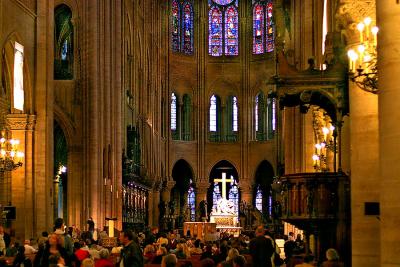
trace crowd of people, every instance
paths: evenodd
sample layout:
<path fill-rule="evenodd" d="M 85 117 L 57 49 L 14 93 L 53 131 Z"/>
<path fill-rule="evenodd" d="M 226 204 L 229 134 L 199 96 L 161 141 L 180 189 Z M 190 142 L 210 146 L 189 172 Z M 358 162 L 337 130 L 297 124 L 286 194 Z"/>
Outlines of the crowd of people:
<path fill-rule="evenodd" d="M 254 234 L 242 235 L 235 237 L 226 234 L 216 241 L 205 241 L 191 236 L 180 236 L 178 231 L 162 233 L 155 227 L 145 234 L 141 233 L 137 235 L 128 229 L 120 233 L 117 246 L 113 248 L 102 247 L 102 238 L 107 237 L 106 233 L 100 233 L 98 238 L 94 238 L 93 230 L 81 232 L 75 228 L 66 228 L 63 220 L 60 218 L 55 221 L 53 233 L 43 232 L 41 237 L 35 240 L 27 240 L 21 245 L 11 239 L 0 225 L 0 267 L 7 266 L 57 266 L 98 267 L 127 266 L 137 267 L 155 265 L 159 264 L 163 267 L 192 267 L 194 259 L 196 259 L 196 266 L 207 267 L 242 267 L 246 266 L 263 267 L 285 266 L 290 267 L 300 267 L 317 266 L 311 254 L 306 254 L 306 245 L 299 234 L 295 240 L 293 233 L 289 233 L 288 239 L 285 243 L 284 250 L 286 258 L 284 262 L 280 256 L 280 249 L 277 245 L 272 235 L 261 226 L 257 227 Z M 344 266 L 339 260 L 337 250 L 329 249 L 326 254 L 327 260 L 320 266 L 327 267 Z M 2 255 L 13 259 L 12 263 L 2 260 Z M 298 254 L 302 255 L 301 262 L 294 260 Z"/>

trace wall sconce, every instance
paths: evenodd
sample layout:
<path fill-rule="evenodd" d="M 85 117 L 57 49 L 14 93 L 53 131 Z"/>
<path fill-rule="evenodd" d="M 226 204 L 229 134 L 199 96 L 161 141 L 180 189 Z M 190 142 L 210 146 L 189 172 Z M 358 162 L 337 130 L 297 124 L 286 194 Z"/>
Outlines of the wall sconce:
<path fill-rule="evenodd" d="M 377 59 L 377 34 L 380 29 L 376 26 L 371 27 L 372 19 L 367 17 L 357 25 L 357 29 L 359 32 L 359 43 L 355 44 L 356 49 L 349 49 L 347 53 L 349 60 L 349 76 L 352 82 L 356 83 L 359 88 L 367 92 L 374 93 L 374 94 L 378 93 L 378 82 Z"/>

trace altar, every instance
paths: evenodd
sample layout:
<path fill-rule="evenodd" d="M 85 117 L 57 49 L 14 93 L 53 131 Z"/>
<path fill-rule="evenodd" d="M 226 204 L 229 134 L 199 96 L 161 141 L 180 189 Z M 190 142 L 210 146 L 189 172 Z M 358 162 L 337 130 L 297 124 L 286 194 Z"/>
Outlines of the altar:
<path fill-rule="evenodd" d="M 239 226 L 238 215 L 235 210 L 234 203 L 226 198 L 226 182 L 234 182 L 230 179 L 226 179 L 226 174 L 222 172 L 222 179 L 216 179 L 213 181 L 222 182 L 222 198 L 218 200 L 216 207 L 210 214 L 210 222 L 216 224 L 216 228 L 219 233 L 227 233 L 236 237 L 239 237 L 242 227 Z"/>
<path fill-rule="evenodd" d="M 188 233 L 190 237 L 195 237 L 202 240 L 209 239 L 208 237 L 211 235 L 216 235 L 217 231 L 216 223 L 208 222 L 184 222 L 184 235 L 188 235 Z M 205 241 L 209 241 L 211 240 L 207 240 Z"/>

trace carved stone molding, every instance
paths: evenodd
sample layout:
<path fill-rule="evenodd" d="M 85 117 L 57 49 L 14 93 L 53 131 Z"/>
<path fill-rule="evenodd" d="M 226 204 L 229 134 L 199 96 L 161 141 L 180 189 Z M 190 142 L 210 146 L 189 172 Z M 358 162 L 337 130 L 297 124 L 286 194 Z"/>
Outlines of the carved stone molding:
<path fill-rule="evenodd" d="M 30 130 L 30 131 L 34 130 L 36 122 L 36 115 L 22 114 L 9 114 L 7 115 L 6 116 L 6 124 L 8 129 L 11 130 Z"/>
<path fill-rule="evenodd" d="M 358 32 L 356 28 L 357 23 L 361 21 L 366 17 L 370 17 L 375 21 L 376 13 L 376 5 L 375 0 L 341 0 L 335 15 L 336 19 L 336 29 L 339 31 L 345 31 L 348 39 L 352 40 L 354 36 L 358 37 Z"/>

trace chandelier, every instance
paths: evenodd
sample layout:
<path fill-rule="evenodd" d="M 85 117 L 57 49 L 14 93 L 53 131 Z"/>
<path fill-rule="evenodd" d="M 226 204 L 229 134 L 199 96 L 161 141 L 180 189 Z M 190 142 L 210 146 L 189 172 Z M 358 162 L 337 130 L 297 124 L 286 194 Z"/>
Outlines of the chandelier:
<path fill-rule="evenodd" d="M 18 146 L 20 142 L 18 139 L 8 139 L 8 135 L 4 129 L 2 132 L 1 130 L 0 143 L 0 173 L 7 171 L 11 171 L 17 168 L 22 166 L 22 160 L 24 156 L 24 152 L 18 151 Z"/>
<path fill-rule="evenodd" d="M 357 24 L 357 29 L 359 32 L 359 43 L 355 44 L 356 49 L 350 48 L 347 53 L 349 60 L 349 74 L 351 81 L 355 83 L 359 88 L 367 92 L 374 93 L 374 94 L 378 93 L 378 82 L 377 59 L 377 34 L 380 28 L 371 25 L 372 21 L 370 17 L 366 17 L 363 21 Z"/>

